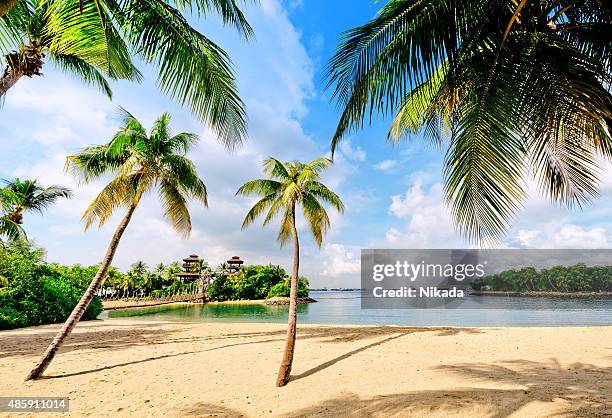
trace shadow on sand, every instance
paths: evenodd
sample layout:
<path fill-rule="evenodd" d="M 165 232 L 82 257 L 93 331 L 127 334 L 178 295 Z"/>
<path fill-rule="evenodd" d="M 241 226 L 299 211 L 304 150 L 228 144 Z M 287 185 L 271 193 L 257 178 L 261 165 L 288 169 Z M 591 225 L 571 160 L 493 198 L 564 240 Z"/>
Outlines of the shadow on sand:
<path fill-rule="evenodd" d="M 147 357 L 132 361 L 58 375 L 49 375 L 44 378 L 51 379 L 62 378 L 87 374 L 191 354 L 223 349 L 240 345 L 263 344 L 284 341 L 286 330 L 280 325 L 278 330 L 260 332 L 230 333 L 201 337 L 190 335 L 189 328 L 183 329 L 175 324 L 162 323 L 146 324 L 113 324 L 110 330 L 92 323 L 83 323 L 78 326 L 79 332 L 73 333 L 61 349 L 59 354 L 82 350 L 94 350 L 99 349 L 108 350 L 123 349 L 131 347 L 201 342 L 203 346 L 202 350 L 195 350 Z M 462 332 L 477 333 L 481 331 L 469 328 L 424 328 L 385 326 L 369 327 L 344 327 L 332 326 L 312 327 L 306 326 L 298 329 L 298 340 L 316 339 L 323 343 L 342 343 L 379 338 L 383 339 L 371 343 L 326 362 L 293 378 L 297 379 L 304 378 L 329 367 L 360 352 L 414 332 L 435 332 L 442 337 Z M 31 328 L 24 334 L 5 334 L 0 341 L 0 359 L 18 356 L 36 356 L 43 352 L 56 333 L 54 329 L 45 328 Z M 228 345 L 228 341 L 236 341 Z"/>
<path fill-rule="evenodd" d="M 518 360 L 495 365 L 479 364 L 468 364 L 441 366 L 439 370 L 457 374 L 467 379 L 480 380 L 488 384 L 521 386 L 523 388 L 503 389 L 473 387 L 443 390 L 427 390 L 369 397 L 361 397 L 351 393 L 323 401 L 282 416 L 287 417 L 382 417 L 456 416 L 502 418 L 521 415 L 521 409 L 532 402 L 550 403 L 555 402 L 565 402 L 556 409 L 551 408 L 546 416 L 565 417 L 610 417 L 612 413 L 612 368 L 579 363 L 563 367 L 554 359 L 547 363 Z M 214 405 L 201 402 L 180 410 L 180 415 L 191 416 L 241 417 L 246 415 L 242 412 L 219 405 Z M 389 390 L 394 387 L 390 381 Z"/>

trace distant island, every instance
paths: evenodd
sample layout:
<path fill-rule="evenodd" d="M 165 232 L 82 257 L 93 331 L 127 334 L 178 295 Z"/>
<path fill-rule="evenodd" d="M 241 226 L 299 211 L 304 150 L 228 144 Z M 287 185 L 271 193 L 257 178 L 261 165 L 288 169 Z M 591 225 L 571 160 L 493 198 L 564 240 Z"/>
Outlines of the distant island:
<path fill-rule="evenodd" d="M 538 270 L 532 267 L 526 267 L 519 270 L 511 269 L 497 274 L 484 277 L 471 283 L 473 295 L 490 296 L 556 297 L 575 298 L 612 298 L 612 266 L 588 266 L 582 262 L 571 266 L 556 266 L 546 269 Z"/>

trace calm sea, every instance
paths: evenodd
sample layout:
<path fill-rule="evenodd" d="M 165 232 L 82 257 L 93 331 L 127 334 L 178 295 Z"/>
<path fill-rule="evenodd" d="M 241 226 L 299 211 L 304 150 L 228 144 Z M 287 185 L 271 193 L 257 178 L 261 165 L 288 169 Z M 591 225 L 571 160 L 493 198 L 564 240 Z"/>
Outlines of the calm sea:
<path fill-rule="evenodd" d="M 360 291 L 313 291 L 309 295 L 319 302 L 298 306 L 298 319 L 300 323 L 324 324 L 391 325 L 426 326 L 608 326 L 612 325 L 612 299 L 600 300 L 506 297 L 478 297 L 480 302 L 493 304 L 500 309 L 385 309 L 379 310 L 361 309 Z M 286 322 L 288 307 L 239 304 L 194 304 L 192 305 L 165 305 L 154 307 L 129 309 L 106 312 L 102 315 L 112 318 L 151 319 L 175 321 L 191 321 L 276 322 L 281 323 Z"/>

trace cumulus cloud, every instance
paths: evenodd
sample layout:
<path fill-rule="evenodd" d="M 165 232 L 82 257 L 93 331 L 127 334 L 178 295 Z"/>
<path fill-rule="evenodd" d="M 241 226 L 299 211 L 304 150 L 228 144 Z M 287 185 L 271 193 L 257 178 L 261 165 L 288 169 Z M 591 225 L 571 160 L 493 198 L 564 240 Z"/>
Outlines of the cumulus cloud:
<path fill-rule="evenodd" d="M 387 159 L 389 160 L 384 160 L 374 165 L 374 169 L 387 173 L 391 173 L 396 171 L 398 167 L 398 162 L 395 160 L 391 160 Z"/>
<path fill-rule="evenodd" d="M 348 160 L 355 161 L 364 161 L 367 155 L 365 151 L 361 147 L 357 146 L 358 147 L 353 147 L 350 140 L 345 140 L 340 143 L 339 148 L 342 153 Z"/>
<path fill-rule="evenodd" d="M 323 268 L 321 275 L 328 278 L 337 279 L 347 275 L 355 277 L 359 273 L 361 266 L 361 259 L 359 247 L 351 246 L 340 244 L 331 243 L 325 245 L 323 252 Z"/>

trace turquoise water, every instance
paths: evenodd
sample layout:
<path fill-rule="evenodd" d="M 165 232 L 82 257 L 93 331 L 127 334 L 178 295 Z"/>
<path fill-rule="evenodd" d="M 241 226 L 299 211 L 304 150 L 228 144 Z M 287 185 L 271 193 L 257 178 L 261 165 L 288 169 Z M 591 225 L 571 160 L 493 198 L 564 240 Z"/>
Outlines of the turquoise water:
<path fill-rule="evenodd" d="M 546 298 L 478 297 L 479 303 L 493 304 L 500 309 L 389 309 L 377 310 L 361 309 L 360 291 L 334 292 L 313 292 L 309 295 L 317 300 L 317 303 L 298 306 L 299 321 L 303 323 L 322 324 L 389 325 L 432 326 L 612 326 L 612 300 L 595 300 Z M 108 312 L 104 314 L 111 318 L 135 318 L 177 321 L 187 321 L 264 322 L 281 323 L 286 322 L 288 307 L 241 304 L 194 304 L 192 305 L 164 305 L 155 307 L 127 309 Z"/>

